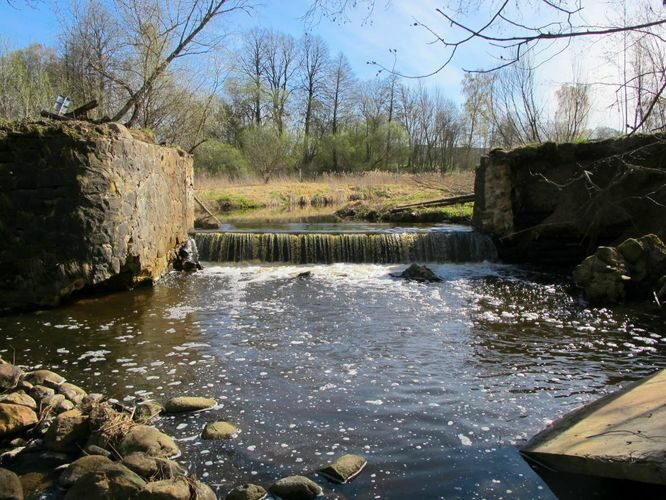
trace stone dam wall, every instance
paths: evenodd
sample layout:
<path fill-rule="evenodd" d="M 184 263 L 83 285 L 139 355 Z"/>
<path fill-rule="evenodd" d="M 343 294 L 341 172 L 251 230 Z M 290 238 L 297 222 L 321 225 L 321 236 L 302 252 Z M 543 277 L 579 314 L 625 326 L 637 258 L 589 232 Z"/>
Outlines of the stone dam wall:
<path fill-rule="evenodd" d="M 666 135 L 640 135 L 618 139 L 574 144 L 547 143 L 536 147 L 524 147 L 510 151 L 494 150 L 482 159 L 476 173 L 475 187 L 476 199 L 473 220 L 475 228 L 494 237 L 502 260 L 570 265 L 579 262 L 601 245 L 617 243 L 629 237 L 638 237 L 651 233 L 666 239 Z"/>
<path fill-rule="evenodd" d="M 177 250 L 187 239 L 193 224 L 193 181 L 191 156 L 177 149 L 153 144 L 139 131 L 131 131 L 118 123 L 95 125 L 82 122 L 37 122 L 0 126 L 0 312 L 57 305 L 65 298 L 80 290 L 117 290 L 156 280 L 167 270 Z"/>

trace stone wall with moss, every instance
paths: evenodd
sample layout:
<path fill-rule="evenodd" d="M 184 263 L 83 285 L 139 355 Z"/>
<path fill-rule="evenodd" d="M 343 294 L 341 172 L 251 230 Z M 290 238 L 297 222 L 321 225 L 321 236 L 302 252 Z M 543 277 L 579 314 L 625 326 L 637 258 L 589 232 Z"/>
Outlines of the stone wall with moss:
<path fill-rule="evenodd" d="M 495 150 L 483 158 L 476 172 L 475 189 L 476 196 L 473 224 L 478 230 L 492 235 L 496 238 L 502 258 L 506 260 L 547 262 L 557 264 L 577 263 L 601 244 L 609 244 L 650 233 L 666 238 L 666 135 L 640 135 L 620 139 L 572 144 L 547 143 L 539 146 L 519 148 L 511 151 Z"/>
<path fill-rule="evenodd" d="M 82 289 L 119 289 L 158 279 L 167 269 L 176 249 L 186 241 L 193 224 L 192 158 L 179 149 L 153 144 L 144 134 L 135 137 L 131 131 L 119 124 L 94 125 L 82 122 L 37 122 L 14 124 L 0 128 L 0 311 L 58 305 L 61 300 Z"/>

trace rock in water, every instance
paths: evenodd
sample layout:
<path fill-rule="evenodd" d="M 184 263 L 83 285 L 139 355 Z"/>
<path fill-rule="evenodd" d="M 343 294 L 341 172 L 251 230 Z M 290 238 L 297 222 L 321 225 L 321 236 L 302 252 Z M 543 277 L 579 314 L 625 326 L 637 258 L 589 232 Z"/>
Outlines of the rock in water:
<path fill-rule="evenodd" d="M 323 493 L 322 488 L 311 480 L 303 476 L 290 476 L 277 481 L 268 489 L 271 493 L 280 497 L 285 500 L 311 500 Z"/>
<path fill-rule="evenodd" d="M 367 460 L 360 456 L 348 454 L 340 457 L 319 472 L 324 476 L 331 481 L 343 484 L 348 482 L 355 478 L 364 468 L 367 464 Z"/>
<path fill-rule="evenodd" d="M 142 452 L 152 456 L 161 457 L 168 457 L 177 455 L 181 452 L 172 438 L 154 428 L 143 425 L 137 425 L 130 430 L 120 443 L 118 449 L 121 455 L 125 456 L 135 452 Z"/>
<path fill-rule="evenodd" d="M 49 370 L 38 370 L 25 374 L 24 379 L 34 385 L 40 385 L 57 389 L 60 385 L 64 383 L 66 379 L 60 375 L 56 373 Z"/>
<path fill-rule="evenodd" d="M 6 469 L 0 468 L 0 499 L 5 500 L 23 500 L 23 490 L 21 482 L 18 476 L 14 473 Z"/>
<path fill-rule="evenodd" d="M 65 382 L 58 387 L 58 391 L 63 395 L 69 400 L 76 404 L 80 404 L 85 396 L 87 395 L 86 391 L 75 385 L 70 383 Z"/>
<path fill-rule="evenodd" d="M 134 415 L 134 420 L 145 423 L 149 422 L 157 417 L 164 411 L 164 407 L 157 402 L 152 400 L 149 400 L 138 403 L 135 408 Z"/>
<path fill-rule="evenodd" d="M 34 425 L 38 422 L 38 418 L 35 412 L 31 409 L 25 406 L 12 404 L 0 403 L 0 438 L 22 431 Z"/>
<path fill-rule="evenodd" d="M 594 254 L 586 258 L 574 271 L 574 281 L 583 288 L 587 297 L 591 302 L 600 303 L 613 303 L 618 302 L 625 298 L 652 300 L 660 294 L 662 285 L 659 279 L 666 274 L 666 247 L 657 236 L 650 234 L 637 239 L 627 239 L 615 248 L 600 246 Z"/>
<path fill-rule="evenodd" d="M 28 407 L 33 410 L 37 410 L 37 405 L 34 399 L 28 395 L 22 390 L 16 392 L 2 395 L 0 397 L 0 403 L 16 404 Z"/>
<path fill-rule="evenodd" d="M 149 482 L 141 492 L 138 497 L 141 500 L 190 500 L 191 496 L 190 486 L 188 482 L 185 478 L 181 477 L 179 478 L 150 482 Z"/>
<path fill-rule="evenodd" d="M 443 280 L 430 269 L 426 265 L 411 264 L 404 272 L 397 274 L 391 274 L 391 276 L 419 282 L 440 282 Z"/>
<path fill-rule="evenodd" d="M 199 397 L 174 397 L 167 401 L 165 405 L 165 411 L 168 413 L 178 413 L 202 410 L 211 408 L 217 404 L 214 399 Z"/>
<path fill-rule="evenodd" d="M 234 425 L 228 422 L 222 421 L 218 422 L 207 423 L 202 434 L 202 438 L 208 440 L 219 440 L 230 439 L 238 432 L 238 428 Z"/>
<path fill-rule="evenodd" d="M 22 374 L 21 370 L 13 365 L 8 363 L 0 364 L 0 389 L 2 391 L 14 388 L 17 384 Z"/>
<path fill-rule="evenodd" d="M 235 488 L 226 496 L 226 500 L 262 500 L 266 498 L 267 494 L 266 490 L 262 487 L 258 485 L 252 484 L 245 484 Z"/>
<path fill-rule="evenodd" d="M 97 455 L 83 456 L 70 464 L 60 476 L 58 481 L 61 486 L 65 487 L 69 487 L 76 482 L 83 476 L 88 473 L 96 470 L 100 470 L 107 466 L 115 464 L 110 459 L 104 456 Z"/>
<path fill-rule="evenodd" d="M 199 256 L 196 244 L 193 238 L 189 238 L 181 247 L 178 251 L 176 258 L 173 263 L 174 270 L 192 272 L 203 269 L 199 261 Z"/>
<path fill-rule="evenodd" d="M 65 500 L 98 499 L 125 499 L 136 498 L 146 484 L 140 477 L 125 467 L 119 464 L 114 463 L 100 469 L 89 472 L 80 477 L 72 486 L 65 496 Z"/>
<path fill-rule="evenodd" d="M 312 277 L 312 272 L 310 271 L 306 271 L 300 273 L 295 276 L 296 279 L 304 279 Z"/>
<path fill-rule="evenodd" d="M 45 436 L 45 443 L 48 448 L 54 451 L 67 452 L 71 452 L 76 451 L 81 448 L 87 439 L 89 434 L 89 428 L 88 417 L 84 415 L 77 409 L 73 409 L 59 414 L 49 428 Z"/>
<path fill-rule="evenodd" d="M 168 459 L 160 457 L 152 457 L 144 453 L 136 452 L 128 455 L 124 458 L 122 463 L 128 468 L 142 477 L 151 480 L 158 479 L 160 480 L 173 478 L 179 475 L 185 475 L 187 471 L 177 463 Z"/>

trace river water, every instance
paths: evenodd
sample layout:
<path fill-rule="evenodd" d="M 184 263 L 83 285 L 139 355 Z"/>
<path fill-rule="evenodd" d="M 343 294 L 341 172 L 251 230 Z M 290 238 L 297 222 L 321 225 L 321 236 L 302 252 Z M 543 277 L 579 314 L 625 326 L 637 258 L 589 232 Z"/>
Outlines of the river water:
<path fill-rule="evenodd" d="M 192 275 L 171 274 L 154 287 L 89 299 L 56 310 L 0 318 L 1 356 L 31 368 L 47 367 L 63 373 L 71 381 L 91 391 L 100 391 L 130 405 L 138 398 L 163 399 L 180 394 L 216 397 L 219 406 L 207 412 L 163 418 L 157 425 L 177 439 L 184 453 L 180 460 L 216 489 L 221 498 L 237 483 L 254 482 L 268 486 L 274 479 L 291 474 L 310 474 L 331 459 L 345 453 L 363 454 L 369 461 L 368 469 L 349 485 L 334 486 L 313 475 L 329 492 L 329 498 L 553 498 L 548 488 L 519 457 L 515 448 L 556 418 L 585 403 L 666 366 L 666 332 L 660 319 L 636 310 L 588 308 L 565 278 L 518 267 L 489 263 L 431 265 L 443 282 L 426 284 L 403 281 L 389 276 L 406 265 L 353 264 L 269 265 L 208 263 L 203 271 Z M 204 423 L 215 420 L 232 420 L 242 431 L 230 442 L 207 442 L 198 438 Z M 295 278 L 306 270 L 312 272 L 308 278 Z"/>

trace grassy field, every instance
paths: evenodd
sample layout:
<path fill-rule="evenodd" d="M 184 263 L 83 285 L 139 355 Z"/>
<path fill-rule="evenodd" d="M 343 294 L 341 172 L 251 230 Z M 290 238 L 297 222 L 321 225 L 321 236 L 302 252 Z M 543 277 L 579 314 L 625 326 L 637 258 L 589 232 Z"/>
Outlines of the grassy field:
<path fill-rule="evenodd" d="M 295 178 L 283 178 L 267 183 L 253 179 L 238 181 L 217 177 L 196 178 L 195 185 L 197 195 L 220 219 L 246 217 L 251 217 L 255 214 L 266 218 L 284 216 L 286 212 L 303 211 L 313 215 L 331 214 L 346 204 L 360 204 L 382 212 L 393 206 L 431 200 L 473 192 L 474 173 L 470 171 L 448 173 L 444 175 L 434 174 L 397 174 L 377 171 L 358 174 L 324 175 L 313 181 L 300 182 Z M 470 210 L 458 207 L 447 207 L 447 211 Z M 431 212 L 440 212 L 444 209 L 427 209 Z"/>

